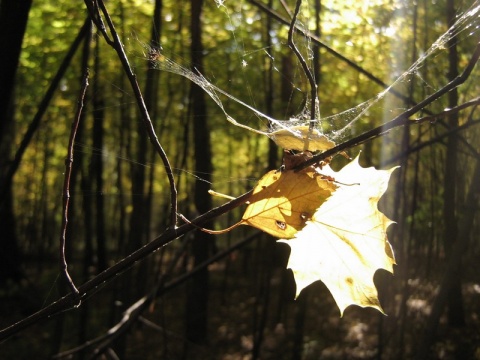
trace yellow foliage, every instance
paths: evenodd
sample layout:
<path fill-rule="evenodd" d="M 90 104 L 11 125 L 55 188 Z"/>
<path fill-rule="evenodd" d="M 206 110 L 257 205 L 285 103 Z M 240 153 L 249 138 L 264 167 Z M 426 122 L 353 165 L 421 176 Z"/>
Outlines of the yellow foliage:
<path fill-rule="evenodd" d="M 393 170 L 377 170 L 373 168 L 363 168 L 359 165 L 358 157 L 338 172 L 334 172 L 328 165 L 321 170 L 336 179 L 338 187 L 326 201 L 322 203 L 302 230 L 295 234 L 295 238 L 290 240 L 278 240 L 289 245 L 291 250 L 288 266 L 293 271 L 297 287 L 297 297 L 303 288 L 318 280 L 322 280 L 332 294 L 342 314 L 347 306 L 353 304 L 365 307 L 373 307 L 383 312 L 378 299 L 373 277 L 377 269 L 384 269 L 393 273 L 394 256 L 386 234 L 387 227 L 392 223 L 384 214 L 378 211 L 377 205 L 378 201 L 388 187 L 388 181 Z"/>

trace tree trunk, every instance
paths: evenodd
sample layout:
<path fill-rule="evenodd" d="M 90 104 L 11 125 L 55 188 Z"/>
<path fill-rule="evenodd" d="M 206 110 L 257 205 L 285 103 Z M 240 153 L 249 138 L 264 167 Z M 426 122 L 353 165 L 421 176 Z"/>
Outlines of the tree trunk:
<path fill-rule="evenodd" d="M 477 160 L 469 191 L 464 206 L 462 207 L 463 211 L 459 228 L 458 240 L 452 246 L 448 254 L 448 261 L 445 267 L 444 275 L 439 290 L 432 307 L 431 313 L 427 321 L 422 338 L 420 339 L 419 348 L 416 355 L 416 359 L 422 360 L 427 359 L 430 352 L 430 348 L 435 338 L 437 328 L 445 306 L 450 304 L 450 296 L 452 289 L 456 287 L 462 274 L 462 256 L 467 251 L 476 213 L 478 210 L 478 203 L 480 196 L 480 161 Z M 457 350 L 461 352 L 469 352 L 463 347 Z M 459 359 L 464 357 L 457 354 Z"/>
<path fill-rule="evenodd" d="M 208 193 L 212 170 L 210 136 L 207 119 L 207 111 L 204 90 L 195 84 L 192 84 L 191 89 L 192 113 L 194 137 L 195 161 L 195 172 L 203 175 L 204 181 L 196 179 L 195 186 L 194 199 L 196 210 L 200 213 L 204 213 L 212 207 L 211 197 Z M 188 288 L 186 319 L 186 335 L 188 340 L 197 343 L 205 341 L 207 336 L 207 313 L 209 276 L 208 269 L 205 268 L 194 276 Z M 203 0 L 191 0 L 191 59 L 193 71 L 203 72 L 203 54 L 201 17 Z M 192 243 L 192 248 L 195 266 L 208 259 L 210 246 L 213 240 L 212 235 L 197 230 Z"/>
<path fill-rule="evenodd" d="M 456 183 L 457 175 L 456 171 L 458 148 L 458 139 L 455 133 L 448 137 L 447 153 L 445 167 L 444 194 L 444 215 L 445 231 L 444 238 L 445 250 L 447 254 L 450 252 L 454 243 L 459 240 L 457 236 L 458 229 L 455 210 L 456 196 Z M 465 318 L 463 304 L 463 298 L 461 288 L 461 278 L 458 278 L 448 295 L 448 319 L 449 325 L 456 327 L 465 325 Z M 450 39 L 448 44 L 449 54 L 449 71 L 447 75 L 449 82 L 458 76 L 458 57 L 456 44 L 457 40 L 455 37 Z M 447 13 L 448 25 L 451 26 L 455 21 L 455 17 L 454 0 L 448 0 L 446 9 Z M 452 108 L 458 105 L 458 91 L 456 88 L 448 93 L 448 107 Z M 458 113 L 453 113 L 447 119 L 450 130 L 458 126 Z"/>
<path fill-rule="evenodd" d="M 274 99 L 274 86 L 273 82 L 274 70 L 274 62 L 272 40 L 271 34 L 272 28 L 272 17 L 267 16 L 265 34 L 265 50 L 268 54 L 267 65 L 267 69 L 265 72 L 265 86 L 264 90 L 266 113 L 269 116 L 273 117 Z M 271 140 L 269 141 L 268 160 L 268 165 L 267 169 L 273 169 L 278 167 L 278 146 Z M 268 7 L 272 9 L 272 0 L 269 0 Z"/>
<path fill-rule="evenodd" d="M 103 156 L 92 156 L 91 170 L 95 178 L 95 196 L 96 200 L 95 205 L 96 210 L 95 215 L 97 255 L 97 271 L 100 272 L 107 268 L 106 240 L 104 208 L 103 185 Z M 100 85 L 101 81 L 100 72 L 100 49 L 98 41 L 96 44 L 96 54 L 94 66 L 95 70 L 95 78 L 93 90 L 94 95 L 93 102 L 94 109 L 93 112 L 93 145 L 94 149 L 103 150 L 103 145 L 104 131 L 103 127 L 105 103 L 102 90 Z"/>
<path fill-rule="evenodd" d="M 0 5 L 0 48 L 3 49 L 0 58 L 0 157 L 0 186 L 4 184 L 13 152 L 14 140 L 14 117 L 13 100 L 15 75 L 18 65 L 21 48 L 32 0 L 19 1 L 15 0 L 1 0 Z M 9 280 L 18 281 L 21 277 L 21 258 L 15 231 L 15 218 L 13 210 L 13 194 L 11 181 L 1 192 L 6 195 L 0 199 L 0 228 L 2 232 L 0 239 L 0 286 Z"/>

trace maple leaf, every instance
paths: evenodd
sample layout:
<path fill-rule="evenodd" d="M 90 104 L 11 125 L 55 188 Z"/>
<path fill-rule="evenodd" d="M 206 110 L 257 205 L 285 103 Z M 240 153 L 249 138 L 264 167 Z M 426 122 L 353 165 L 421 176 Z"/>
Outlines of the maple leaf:
<path fill-rule="evenodd" d="M 388 170 L 377 170 L 373 168 L 363 168 L 358 164 L 358 157 L 338 172 L 333 171 L 328 165 L 323 168 L 322 173 L 334 177 L 339 187 L 320 206 L 301 231 L 297 232 L 292 240 L 278 240 L 291 246 L 291 253 L 287 267 L 292 269 L 297 287 L 297 296 L 308 285 L 318 280 L 322 280 L 334 297 L 342 315 L 347 306 L 354 304 L 364 307 L 374 307 L 383 313 L 373 279 L 376 269 L 385 269 L 393 274 L 394 255 L 386 234 L 387 227 L 393 222 L 377 209 L 377 202 L 386 190 L 391 173 L 395 168 Z"/>
<path fill-rule="evenodd" d="M 258 228 L 278 238 L 291 238 L 305 226 L 306 221 L 310 219 L 318 208 L 337 188 L 336 184 L 312 169 L 295 173 L 293 170 L 281 171 L 272 170 L 262 177 L 254 189 L 252 195 L 249 199 L 249 204 L 242 218 L 241 223 Z"/>

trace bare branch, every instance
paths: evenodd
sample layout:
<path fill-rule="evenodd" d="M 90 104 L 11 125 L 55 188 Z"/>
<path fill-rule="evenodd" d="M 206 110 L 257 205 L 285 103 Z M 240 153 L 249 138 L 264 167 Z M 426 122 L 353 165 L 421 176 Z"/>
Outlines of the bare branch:
<path fill-rule="evenodd" d="M 85 2 L 92 18 L 96 25 L 104 34 L 105 40 L 115 49 L 129 80 L 137 102 L 143 122 L 150 140 L 163 163 L 170 185 L 170 200 L 171 204 L 170 223 L 170 228 L 175 228 L 177 220 L 177 192 L 173 172 L 168 158 L 162 146 L 159 141 L 157 136 L 136 77 L 130 65 L 122 43 L 111 18 L 104 4 L 103 0 L 98 0 L 91 3 L 87 0 Z M 111 40 L 106 33 L 105 27 L 99 13 L 99 9 L 104 16 L 113 40 Z"/>
<path fill-rule="evenodd" d="M 317 113 L 318 95 L 317 93 L 318 87 L 313 75 L 304 58 L 296 46 L 293 37 L 296 26 L 297 17 L 303 0 L 297 0 L 296 5 L 290 26 L 288 34 L 288 44 L 289 46 L 297 57 L 308 80 L 310 84 L 311 92 L 310 119 L 314 121 L 317 117 Z M 314 123 L 315 122 L 311 121 L 309 125 L 310 130 L 313 130 Z M 318 117 L 319 121 L 320 119 L 319 115 Z"/>
<path fill-rule="evenodd" d="M 410 103 L 411 103 L 411 99 L 396 91 L 390 88 L 390 86 L 377 77 L 360 66 L 355 62 L 349 59 L 321 41 L 318 37 L 313 34 L 307 32 L 295 24 L 295 30 L 321 47 L 338 59 L 344 62 L 357 71 L 365 76 L 370 80 L 379 85 L 398 98 Z M 291 21 L 284 18 L 274 10 L 256 0 L 248 0 L 248 2 L 252 4 L 279 22 L 285 25 L 291 26 Z M 284 6 L 286 11 L 289 13 L 288 8 Z"/>
<path fill-rule="evenodd" d="M 78 296 L 79 292 L 72 280 L 68 271 L 68 267 L 65 255 L 66 239 L 66 235 L 68 222 L 68 218 L 70 194 L 70 182 L 72 171 L 74 146 L 75 140 L 83 109 L 85 95 L 89 84 L 88 82 L 89 72 L 87 68 L 82 78 L 81 89 L 74 121 L 72 123 L 67 155 L 65 162 L 66 171 L 65 172 L 63 190 L 63 202 L 62 223 L 59 250 L 60 254 L 60 269 L 65 278 L 70 289 L 74 296 Z"/>
<path fill-rule="evenodd" d="M 98 356 L 107 350 L 112 342 L 131 327 L 137 321 L 141 321 L 141 316 L 144 310 L 146 310 L 155 299 L 162 296 L 183 283 L 211 264 L 225 257 L 234 251 L 239 249 L 252 241 L 259 236 L 262 232 L 258 231 L 224 250 L 217 253 L 207 260 L 198 265 L 190 271 L 166 283 L 165 280 L 173 270 L 173 268 L 179 259 L 184 249 L 179 249 L 176 258 L 171 262 L 168 270 L 159 279 L 149 294 L 145 295 L 129 307 L 124 313 L 121 320 L 104 334 L 81 345 L 70 350 L 58 354 L 53 358 L 64 358 L 69 357 L 78 352 L 96 346 L 93 352 L 93 355 Z"/>

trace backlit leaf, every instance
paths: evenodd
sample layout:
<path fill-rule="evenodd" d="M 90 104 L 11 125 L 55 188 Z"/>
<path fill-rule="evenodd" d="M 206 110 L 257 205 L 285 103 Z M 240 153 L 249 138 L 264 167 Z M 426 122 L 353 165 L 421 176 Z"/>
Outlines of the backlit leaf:
<path fill-rule="evenodd" d="M 296 233 L 292 240 L 278 240 L 289 245 L 291 250 L 288 266 L 293 271 L 297 287 L 297 296 L 308 285 L 318 280 L 323 281 L 332 294 L 342 314 L 347 306 L 354 304 L 364 307 L 373 307 L 382 312 L 373 280 L 373 276 L 377 269 L 384 269 L 393 273 L 394 256 L 386 234 L 387 228 L 392 222 L 378 210 L 377 203 L 387 188 L 389 179 L 393 170 L 377 170 L 373 168 L 363 168 L 359 165 L 358 157 L 338 172 L 334 172 L 330 167 L 326 166 L 321 171 L 338 181 L 338 187 L 326 201 L 322 203 L 302 230 Z"/>
<path fill-rule="evenodd" d="M 304 125 L 290 127 L 289 129 L 281 129 L 268 134 L 269 137 L 279 146 L 285 149 L 303 151 L 324 151 L 334 147 L 335 143 L 317 130 L 318 129 L 309 129 L 310 126 Z"/>
<path fill-rule="evenodd" d="M 336 189 L 337 185 L 312 169 L 307 171 L 296 172 L 292 170 L 282 171 L 270 171 L 262 177 L 256 186 L 252 195 L 249 199 L 250 204 L 247 208 L 242 218 L 242 223 L 256 227 L 276 237 L 289 239 L 304 227 L 307 220 L 311 218 L 317 209 Z"/>

